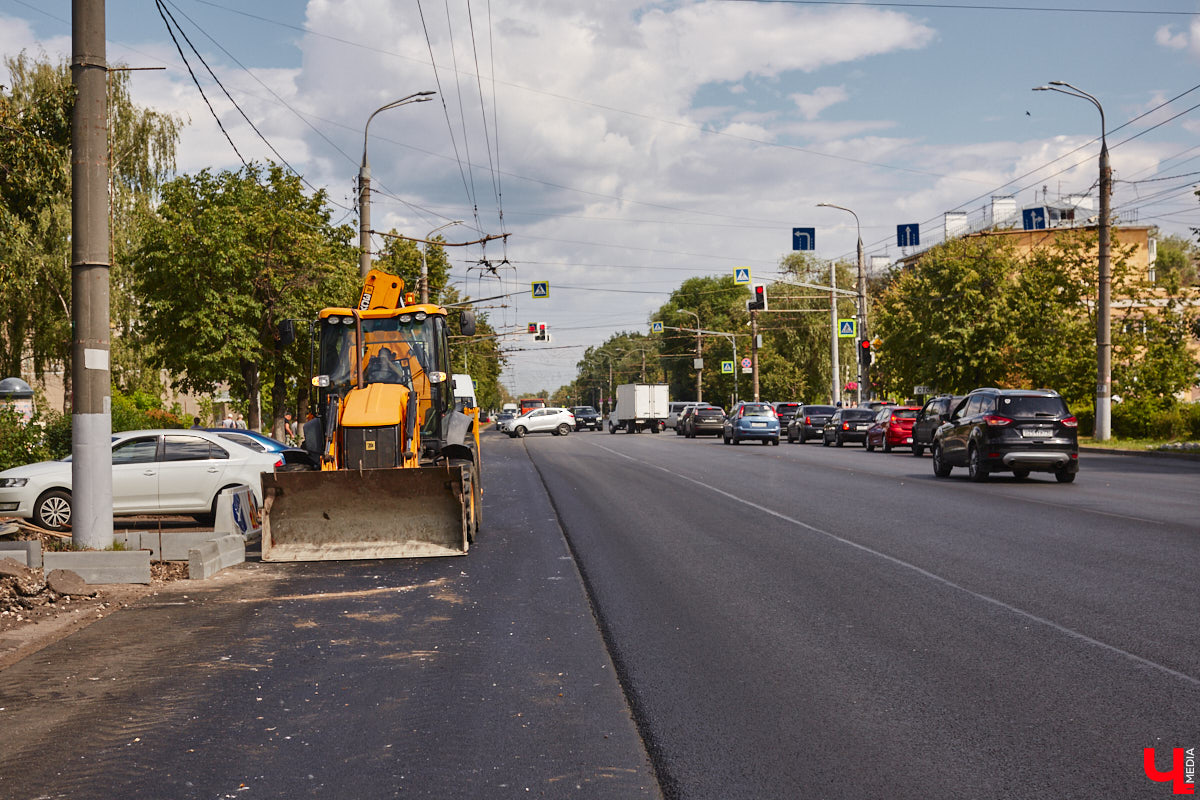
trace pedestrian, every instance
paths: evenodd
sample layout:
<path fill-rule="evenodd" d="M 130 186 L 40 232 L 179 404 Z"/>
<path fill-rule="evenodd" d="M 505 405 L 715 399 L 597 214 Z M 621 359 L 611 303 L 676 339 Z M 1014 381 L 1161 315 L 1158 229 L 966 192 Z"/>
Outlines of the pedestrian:
<path fill-rule="evenodd" d="M 235 422 L 232 415 L 232 412 L 227 412 L 222 420 L 220 427 L 228 429 L 231 429 L 235 427 Z"/>
<path fill-rule="evenodd" d="M 235 419 L 235 427 L 238 429 L 247 430 L 247 424 L 242 413 L 238 412 Z"/>
<path fill-rule="evenodd" d="M 190 427 L 193 429 L 201 429 L 201 419 L 197 416 L 193 416 L 193 425 Z"/>
<path fill-rule="evenodd" d="M 286 443 L 295 447 L 298 440 L 298 428 L 297 424 L 293 419 L 291 412 L 285 412 L 284 416 Z"/>

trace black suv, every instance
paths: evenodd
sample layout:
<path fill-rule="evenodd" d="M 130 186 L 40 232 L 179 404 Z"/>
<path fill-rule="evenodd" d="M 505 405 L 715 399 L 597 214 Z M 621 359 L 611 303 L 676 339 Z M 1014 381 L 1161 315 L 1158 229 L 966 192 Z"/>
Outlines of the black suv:
<path fill-rule="evenodd" d="M 971 481 L 983 481 L 994 471 L 1011 471 L 1019 480 L 1027 477 L 1031 471 L 1052 472 L 1060 483 L 1073 482 L 1078 470 L 1077 422 L 1058 393 L 1048 390 L 1008 390 L 984 388 L 972 391 L 953 409 L 948 420 L 936 430 L 932 445 L 934 474 L 939 477 L 949 477 L 953 466 L 966 467 Z"/>
<path fill-rule="evenodd" d="M 922 457 L 926 448 L 931 447 L 934 434 L 938 427 L 948 419 L 951 412 L 964 397 L 946 394 L 937 396 L 928 400 L 918 414 L 914 421 L 912 433 L 912 455 L 916 457 Z"/>
<path fill-rule="evenodd" d="M 596 410 L 590 406 L 573 407 L 571 411 L 575 418 L 575 430 L 577 431 L 588 428 L 595 430 L 600 430 L 601 426 L 600 416 Z"/>

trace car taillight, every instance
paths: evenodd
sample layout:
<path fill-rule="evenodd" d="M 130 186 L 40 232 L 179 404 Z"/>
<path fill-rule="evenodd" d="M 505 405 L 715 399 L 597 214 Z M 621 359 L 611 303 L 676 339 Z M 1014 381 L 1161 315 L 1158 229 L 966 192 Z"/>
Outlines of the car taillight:
<path fill-rule="evenodd" d="M 989 427 L 1004 427 L 1012 424 L 1013 420 L 1009 418 L 995 415 L 985 415 L 984 420 Z"/>
<path fill-rule="evenodd" d="M 805 424 L 807 425 L 811 425 L 811 417 L 806 415 L 805 420 Z"/>
<path fill-rule="evenodd" d="M 849 430 L 849 426 L 850 427 L 848 422 L 843 422 L 842 426 L 843 430 Z"/>
<path fill-rule="evenodd" d="M 285 462 L 284 458 L 281 456 L 277 460 L 273 466 L 277 468 L 284 466 Z"/>
<path fill-rule="evenodd" d="M 1078 428 L 1078 421 L 1076 417 L 1072 416 L 1066 418 L 1061 421 L 1064 426 L 1071 428 Z"/>

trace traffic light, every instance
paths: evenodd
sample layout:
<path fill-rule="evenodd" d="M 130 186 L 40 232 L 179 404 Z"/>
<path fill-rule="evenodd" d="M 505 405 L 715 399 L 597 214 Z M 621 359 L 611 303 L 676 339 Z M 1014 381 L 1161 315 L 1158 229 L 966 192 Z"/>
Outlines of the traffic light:
<path fill-rule="evenodd" d="M 747 310 L 756 310 L 767 311 L 767 301 L 766 288 L 764 284 L 756 284 L 752 286 L 753 298 L 747 302 Z"/>
<path fill-rule="evenodd" d="M 859 355 L 859 363 L 863 366 L 870 366 L 873 360 L 872 344 L 870 340 L 864 338 L 859 341 L 858 351 Z"/>
<path fill-rule="evenodd" d="M 535 340 L 550 342 L 550 336 L 547 329 L 547 323 L 541 322 L 536 324 L 536 331 Z"/>

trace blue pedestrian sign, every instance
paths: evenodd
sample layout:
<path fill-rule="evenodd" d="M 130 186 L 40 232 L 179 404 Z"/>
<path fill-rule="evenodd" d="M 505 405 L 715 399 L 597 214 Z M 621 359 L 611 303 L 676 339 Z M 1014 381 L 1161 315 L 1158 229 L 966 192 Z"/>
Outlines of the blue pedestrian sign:
<path fill-rule="evenodd" d="M 734 276 L 735 284 L 743 285 L 751 283 L 751 269 L 748 267 L 738 267 L 734 269 Z"/>
<path fill-rule="evenodd" d="M 915 247 L 919 245 L 919 223 L 897 225 L 897 246 L 902 248 L 909 247 Z"/>
<path fill-rule="evenodd" d="M 533 297 L 542 299 L 549 298 L 550 294 L 549 281 L 535 281 L 531 283 L 531 293 Z"/>
<path fill-rule="evenodd" d="M 653 321 L 651 327 L 652 333 L 662 333 L 664 328 L 662 321 Z"/>
<path fill-rule="evenodd" d="M 838 319 L 838 334 L 839 338 L 856 338 L 856 320 L 852 318 L 847 319 Z"/>
<path fill-rule="evenodd" d="M 796 227 L 792 231 L 793 250 L 803 251 L 810 250 L 815 250 L 815 228 L 802 228 Z"/>
<path fill-rule="evenodd" d="M 734 374 L 734 361 L 721 361 L 721 372 L 724 374 Z"/>

